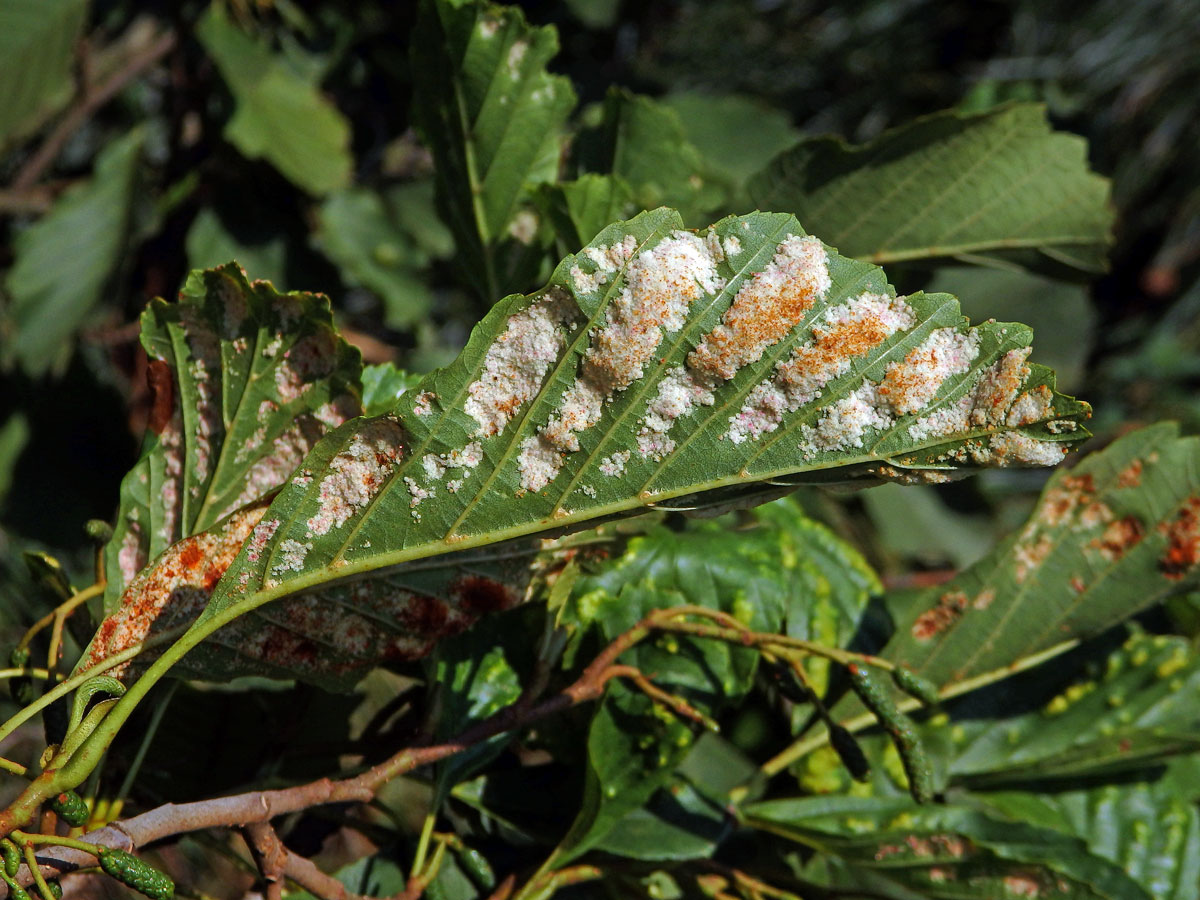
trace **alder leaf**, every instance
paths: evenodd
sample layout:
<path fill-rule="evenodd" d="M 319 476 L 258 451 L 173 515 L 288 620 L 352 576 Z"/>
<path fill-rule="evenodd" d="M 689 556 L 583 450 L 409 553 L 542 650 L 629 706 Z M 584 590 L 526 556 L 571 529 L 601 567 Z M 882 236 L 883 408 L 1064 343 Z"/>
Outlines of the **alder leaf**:
<path fill-rule="evenodd" d="M 1200 810 L 1169 776 L 1156 781 L 1128 784 L 1110 784 L 1085 790 L 1035 794 L 1008 792 L 973 795 L 972 800 L 1005 816 L 1026 821 L 1086 840 L 1091 854 L 1114 862 L 1157 900 L 1198 900 L 1200 896 Z M 1185 783 L 1189 790 L 1195 784 L 1190 778 Z"/>
<path fill-rule="evenodd" d="M 294 69 L 285 58 L 247 34 L 229 17 L 223 6 L 212 4 L 201 17 L 194 32 L 227 84 L 237 106 L 224 131 L 225 137 L 248 158 L 265 158 L 297 187 L 319 196 L 346 185 L 352 176 L 353 160 L 349 149 L 351 125 L 337 107 L 320 93 L 318 87 Z"/>
<path fill-rule="evenodd" d="M 785 500 L 762 508 L 760 525 L 730 533 L 728 523 L 706 522 L 679 533 L 660 526 L 630 540 L 624 552 L 577 581 L 559 623 L 580 628 L 594 623 L 605 645 L 656 609 L 695 604 L 732 614 L 753 630 L 788 634 L 840 647 L 852 637 L 868 598 L 881 587 L 862 557 L 822 526 L 806 518 L 794 504 Z M 576 821 L 556 853 L 559 864 L 623 829 L 628 816 L 675 776 L 674 766 L 692 745 L 692 730 L 684 721 L 662 721 L 664 711 L 624 688 L 596 711 L 589 732 L 589 765 L 582 806 Z M 760 657 L 751 649 L 684 635 L 667 635 L 629 649 L 618 661 L 653 675 L 654 685 L 687 700 L 693 707 L 713 717 L 729 711 L 750 692 Z M 809 669 L 822 689 L 829 666 L 817 664 Z"/>
<path fill-rule="evenodd" d="M 973 788 L 1026 784 L 1033 781 L 1089 778 L 1142 769 L 1167 757 L 1200 750 L 1200 660 L 1180 636 L 1134 634 L 1122 646 L 1095 663 L 1103 672 L 1039 690 L 1053 675 L 1035 671 L 1021 677 L 1028 683 L 1011 689 L 1021 700 L 984 717 L 964 699 L 963 714 L 949 731 L 953 747 L 948 772 L 955 783 Z"/>
<path fill-rule="evenodd" d="M 1107 180 L 1088 171 L 1084 139 L 1050 129 L 1040 104 L 1016 104 L 973 115 L 947 111 L 916 120 L 857 148 L 828 137 L 809 139 L 780 155 L 750 184 L 751 197 L 762 208 L 788 210 L 844 254 L 880 263 L 942 258 L 978 263 L 1015 265 L 1059 274 L 1103 272 L 1113 219 Z"/>
<path fill-rule="evenodd" d="M 879 268 L 837 256 L 786 215 L 763 213 L 728 218 L 699 233 L 684 231 L 675 211 L 657 210 L 605 229 L 582 254 L 566 257 L 545 289 L 501 301 L 474 331 L 460 358 L 401 396 L 392 414 L 351 422 L 326 435 L 280 492 L 212 597 L 186 646 L 270 599 L 382 574 L 401 579 L 407 564 L 455 551 L 475 551 L 542 533 L 579 528 L 651 507 L 695 508 L 758 502 L 789 490 L 799 480 L 942 479 L 987 465 L 1054 463 L 1080 437 L 1087 406 L 1053 392 L 1051 372 L 1025 363 L 1031 333 L 1022 326 L 988 322 L 970 329 L 951 295 L 895 296 Z M 513 582 L 464 594 L 440 614 L 451 620 L 514 600 Z M 161 608 L 161 596 L 126 599 L 132 608 Z M 520 542 L 512 549 L 492 548 L 499 558 L 529 553 Z M 407 593 L 397 601 L 405 615 L 414 601 Z M 456 560 L 445 557 L 431 568 L 453 568 Z M 168 578 L 145 591 L 167 590 Z"/>
<path fill-rule="evenodd" d="M 438 198 L 446 220 L 456 239 L 464 272 L 487 302 L 528 280 L 545 258 L 535 239 L 539 224 L 536 212 L 521 205 L 533 185 L 555 181 L 563 129 L 576 100 L 569 79 L 546 72 L 546 64 L 558 51 L 557 31 L 551 26 L 532 27 L 518 8 L 464 0 L 426 0 L 421 5 L 412 45 L 414 89 L 413 113 L 436 163 Z"/>
<path fill-rule="evenodd" d="M 5 341 L 5 355 L 14 357 L 29 375 L 40 376 L 64 363 L 68 342 L 88 314 L 101 301 L 125 250 L 138 197 L 138 184 L 145 130 L 136 128 L 108 144 L 97 157 L 93 176 L 67 189 L 45 216 L 17 235 L 14 241 L 15 260 L 4 285 L 11 298 L 9 332 Z"/>
<path fill-rule="evenodd" d="M 72 52 L 87 16 L 88 6 L 86 0 L 5 0 L 0 6 L 0 149 L 6 148 L 8 143 L 36 127 L 45 115 L 70 99 Z"/>
<path fill-rule="evenodd" d="M 955 806 L 914 806 L 910 799 L 835 796 L 778 799 L 747 806 L 742 817 L 745 823 L 840 859 L 846 870 L 831 869 L 838 893 L 868 889 L 871 896 L 906 897 L 987 898 L 1055 894 L 1080 900 L 1149 900 L 1150 895 L 1117 865 L 1091 852 L 1083 840 L 1050 828 L 1007 819 L 994 813 Z"/>
<path fill-rule="evenodd" d="M 1178 426 L 1166 422 L 1127 435 L 1104 450 L 1085 457 L 1075 468 L 1054 473 L 1024 528 L 947 584 L 920 593 L 896 613 L 898 630 L 881 655 L 907 664 L 942 687 L 1005 667 L 1070 641 L 1094 635 L 1172 594 L 1193 588 L 1200 579 L 1200 439 L 1178 437 Z"/>
<path fill-rule="evenodd" d="M 240 267 L 233 263 L 190 275 L 176 302 L 153 300 L 141 317 L 141 340 L 149 358 L 148 379 L 154 396 L 141 459 L 122 481 L 120 506 L 113 535 L 105 551 L 105 611 L 115 610 L 126 587 L 147 563 L 180 539 L 207 530 L 235 510 L 279 487 L 326 429 L 361 414 L 360 355 L 334 332 L 327 298 L 300 292 L 280 294 L 267 282 L 248 282 Z"/>

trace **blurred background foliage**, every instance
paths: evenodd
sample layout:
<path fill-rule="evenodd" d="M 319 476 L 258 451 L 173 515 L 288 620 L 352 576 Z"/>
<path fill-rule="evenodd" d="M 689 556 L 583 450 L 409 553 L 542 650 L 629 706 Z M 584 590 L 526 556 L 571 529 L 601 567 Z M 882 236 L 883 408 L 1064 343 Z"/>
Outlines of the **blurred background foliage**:
<path fill-rule="evenodd" d="M 134 460 L 150 402 L 135 319 L 150 297 L 175 293 L 189 269 L 237 259 L 253 278 L 330 295 L 340 327 L 366 358 L 420 373 L 451 360 L 495 296 L 456 269 L 456 240 L 437 212 L 431 157 L 414 126 L 410 41 L 417 4 L 379 0 L 244 0 L 165 2 L 122 0 L 0 0 L 0 605 L 0 636 L 11 643 L 46 607 L 20 555 L 27 549 L 48 549 L 84 585 L 92 579 L 85 520 L 112 516 L 120 478 Z M 1061 387 L 1090 401 L 1096 410 L 1094 449 L 1139 424 L 1175 417 L 1192 434 L 1200 428 L 1200 21 L 1184 0 L 976 3 L 921 0 L 853 0 L 833 6 L 804 0 L 550 0 L 520 3 L 531 23 L 557 27 L 559 50 L 548 65 L 578 93 L 576 161 L 604 151 L 603 132 L 613 121 L 653 129 L 702 180 L 662 173 L 663 189 L 627 169 L 636 196 L 609 198 L 598 225 L 643 204 L 669 203 L 685 210 L 692 226 L 750 208 L 748 177 L 802 137 L 831 134 L 861 143 L 913 118 L 946 109 L 983 110 L 1010 99 L 1043 101 L 1055 127 L 1085 136 L 1093 169 L 1112 178 L 1117 224 L 1108 273 L 1085 283 L 1052 281 L 1022 269 L 888 265 L 899 290 L 951 290 L 970 316 L 1027 322 L 1035 328 L 1035 359 L 1058 368 Z M 918 584 L 973 562 L 1023 519 L 1046 475 L 1037 471 L 1003 471 L 939 488 L 880 488 L 849 499 L 806 494 L 804 506 L 851 539 L 892 585 Z M 343 711 L 309 689 L 296 689 L 303 709 L 331 725 L 322 746 L 295 739 L 296 715 L 286 716 L 278 736 L 241 749 L 238 766 L 223 758 L 216 735 L 205 739 L 227 784 L 305 770 L 304 761 L 338 748 Z M 224 693 L 187 689 L 229 727 L 257 713 Z M 1170 607 L 1175 629 L 1193 637 L 1200 629 L 1195 607 L 1183 599 Z M 545 275 L 544 265 L 515 271 L 510 289 L 532 290 Z M 382 673 L 366 693 L 394 691 Z M 658 99 L 653 107 L 615 87 Z"/>
<path fill-rule="evenodd" d="M 112 514 L 119 477 L 133 461 L 148 398 L 134 319 L 148 298 L 174 292 L 188 269 L 237 258 L 253 277 L 330 294 L 341 325 L 367 357 L 421 373 L 450 359 L 491 301 L 454 270 L 455 241 L 436 213 L 430 156 L 413 126 L 408 40 L 417 14 L 413 3 L 234 0 L 215 4 L 7 0 L 0 1 L 0 343 L 5 389 L 0 397 L 0 490 L 7 539 L 84 552 L 83 521 Z M 1134 423 L 1174 416 L 1195 429 L 1200 255 L 1199 24 L 1184 2 L 1092 3 L 1083 11 L 1065 3 L 931 3 L 926 0 L 859 0 L 832 8 L 809 2 L 571 0 L 522 4 L 531 22 L 557 26 L 560 49 L 549 68 L 568 77 L 580 98 L 577 158 L 587 159 L 590 138 L 624 97 L 623 122 L 658 129 L 705 178 L 693 195 L 640 189 L 635 202 L 678 204 L 700 226 L 723 212 L 749 209 L 746 178 L 800 137 L 830 133 L 861 143 L 898 124 L 951 106 L 978 111 L 1008 99 L 1042 99 L 1055 125 L 1087 137 L 1093 168 L 1113 178 L 1118 227 L 1109 273 L 1085 286 L 1046 281 L 1023 271 L 889 266 L 899 289 L 952 289 L 969 313 L 1032 323 L 1039 359 L 1059 369 L 1063 386 L 1093 402 L 1101 441 Z M 874 563 L 963 564 L 1021 513 L 1004 509 L 1007 495 L 1026 496 L 1039 477 L 1003 473 L 935 492 L 924 506 L 934 539 L 921 545 L 885 526 L 872 549 Z M 867 535 L 893 502 L 881 491 L 865 501 Z M 652 110 L 609 90 L 615 85 L 660 99 Z M 508 288 L 529 290 L 543 273 L 533 269 Z"/>

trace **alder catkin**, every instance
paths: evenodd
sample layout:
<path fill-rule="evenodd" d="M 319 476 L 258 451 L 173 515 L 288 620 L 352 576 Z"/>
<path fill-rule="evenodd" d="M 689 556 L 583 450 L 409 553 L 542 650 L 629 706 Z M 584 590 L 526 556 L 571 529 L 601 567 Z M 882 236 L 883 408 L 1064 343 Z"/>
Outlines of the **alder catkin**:
<path fill-rule="evenodd" d="M 924 704 L 930 706 L 937 705 L 940 701 L 938 688 L 933 682 L 905 666 L 899 665 L 892 670 L 892 678 L 895 685 L 903 692 L 919 700 Z"/>
<path fill-rule="evenodd" d="M 137 857 L 122 850 L 105 848 L 100 851 L 99 860 L 102 870 L 113 878 L 155 900 L 170 900 L 174 895 L 174 882 L 169 876 L 146 863 Z"/>
<path fill-rule="evenodd" d="M 866 666 L 854 662 L 848 668 L 853 689 L 862 702 L 876 717 L 881 725 L 891 738 L 898 753 L 909 783 L 910 793 L 919 804 L 929 802 L 933 796 L 933 778 L 932 763 L 912 721 L 899 709 L 887 688 L 875 678 L 874 673 Z"/>
<path fill-rule="evenodd" d="M 74 827 L 79 827 L 86 824 L 90 815 L 90 811 L 86 803 L 81 796 L 72 789 L 59 794 L 48 801 L 47 805 L 50 810 L 57 814 L 60 819 Z"/>

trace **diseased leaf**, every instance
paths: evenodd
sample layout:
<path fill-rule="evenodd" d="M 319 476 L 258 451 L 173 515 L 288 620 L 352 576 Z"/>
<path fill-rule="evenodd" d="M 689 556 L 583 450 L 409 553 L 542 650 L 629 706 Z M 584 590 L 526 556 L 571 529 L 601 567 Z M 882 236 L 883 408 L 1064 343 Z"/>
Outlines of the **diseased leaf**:
<path fill-rule="evenodd" d="M 1109 654 L 1102 676 L 1075 680 L 1037 709 L 993 718 L 968 717 L 955 722 L 950 731 L 954 749 L 949 766 L 954 782 L 976 787 L 1044 779 L 1082 778 L 1138 769 L 1169 756 L 1200 750 L 1200 662 L 1182 638 L 1136 634 L 1121 649 Z"/>
<path fill-rule="evenodd" d="M 98 157 L 92 177 L 62 195 L 48 214 L 15 237 L 15 263 L 8 274 L 6 286 L 12 300 L 10 313 L 16 329 L 7 350 L 30 375 L 41 375 L 62 362 L 66 343 L 100 299 L 121 258 L 129 233 L 144 134 L 136 129 L 109 144 Z"/>
<path fill-rule="evenodd" d="M 237 107 L 225 128 L 225 137 L 249 159 L 264 158 L 297 186 L 314 195 L 322 195 L 349 183 L 353 161 L 349 151 L 350 125 L 334 105 L 320 94 L 318 87 L 292 68 L 288 62 L 239 28 L 218 3 L 210 6 L 196 25 L 195 33 L 226 81 Z"/>
<path fill-rule="evenodd" d="M 115 610 L 125 589 L 144 566 L 181 538 L 208 530 L 225 516 L 280 486 L 326 429 L 360 414 L 359 354 L 335 334 L 326 297 L 303 293 L 278 294 L 268 282 L 249 282 L 235 263 L 190 276 L 175 303 L 155 299 L 142 315 L 142 342 L 150 360 L 149 381 L 155 396 L 141 458 L 121 484 L 121 504 L 113 537 L 106 548 L 105 611 Z"/>
<path fill-rule="evenodd" d="M 483 321 L 455 365 L 429 375 L 397 405 L 396 414 L 334 431 L 305 463 L 313 481 L 289 485 L 275 502 L 271 517 L 281 523 L 255 564 L 245 561 L 219 591 L 210 613 L 427 556 L 552 529 L 574 527 L 653 504 L 688 508 L 787 490 L 777 482 L 797 476 L 910 478 L 932 469 L 934 478 L 988 464 L 1052 464 L 1080 434 L 1076 423 L 1087 407 L 1053 393 L 1048 371 L 1024 364 L 1030 332 L 1019 326 L 987 322 L 969 331 L 949 295 L 894 297 L 877 269 L 830 253 L 788 216 L 762 213 L 726 219 L 702 234 L 681 231 L 676 213 L 658 210 L 606 229 L 583 254 L 565 259 L 547 288 L 527 297 L 509 297 Z M 279 548 L 287 541 L 306 550 L 283 558 Z"/>
<path fill-rule="evenodd" d="M 5 0 L 0 5 L 0 148 L 36 125 L 41 117 L 69 99 L 71 85 L 70 70 L 74 46 L 87 14 L 87 0 Z"/>
<path fill-rule="evenodd" d="M 743 822 L 840 858 L 847 865 L 835 884 L 845 889 L 872 880 L 880 885 L 871 895 L 989 899 L 1010 896 L 1060 896 L 1077 900 L 1150 900 L 1151 895 L 1114 863 L 1090 852 L 1082 840 L 1053 830 L 962 807 L 944 806 L 914 807 L 910 801 L 883 798 L 823 797 L 764 801 L 745 808 Z"/>
<path fill-rule="evenodd" d="M 1021 326 L 988 322 L 970 330 L 949 295 L 895 297 L 877 268 L 840 257 L 803 233 L 791 216 L 763 213 L 728 218 L 700 234 L 683 231 L 677 213 L 661 209 L 609 227 L 583 253 L 563 260 L 548 287 L 532 295 L 508 297 L 479 325 L 461 358 L 402 396 L 393 414 L 341 426 L 319 442 L 273 502 L 236 564 L 225 575 L 184 647 L 268 600 L 390 571 L 401 581 L 379 589 L 384 595 L 403 584 L 404 565 L 429 557 L 518 540 L 515 550 L 496 550 L 501 558 L 528 553 L 520 538 L 549 530 L 577 528 L 652 505 L 686 509 L 756 502 L 788 491 L 796 479 L 943 478 L 985 465 L 1053 463 L 1085 433 L 1077 427 L 1088 407 L 1053 392 L 1050 372 L 1024 363 L 1030 332 Z M 447 621 L 461 626 L 466 608 L 451 589 Z M 165 600 L 130 596 L 127 606 L 156 608 Z M 424 598 L 447 598 L 447 580 Z M 521 586 L 501 576 L 504 597 Z M 413 601 L 404 588 L 398 601 L 403 613 Z M 446 558 L 432 569 L 456 565 Z"/>
<path fill-rule="evenodd" d="M 922 592 L 896 614 L 897 632 L 882 655 L 907 664 L 942 687 L 1004 667 L 1072 640 L 1094 635 L 1175 592 L 1194 586 L 1200 579 L 1200 440 L 1178 437 L 1178 426 L 1163 423 L 1135 432 L 1052 477 L 1025 527 L 979 562 L 945 585 Z"/>
<path fill-rule="evenodd" d="M 424 0 L 413 37 L 414 116 L 435 159 L 439 202 L 457 242 L 465 275 L 488 302 L 514 288 L 523 287 L 543 261 L 537 235 L 539 224 L 537 213 L 524 202 L 532 185 L 555 180 L 563 128 L 576 99 L 568 78 L 547 74 L 546 65 L 559 49 L 555 28 L 530 26 L 519 8 L 462 0 Z"/>
<path fill-rule="evenodd" d="M 973 115 L 950 111 L 928 116 L 888 132 L 863 147 L 851 147 L 836 138 L 813 138 L 780 155 L 750 185 L 751 196 L 761 208 L 786 209 L 843 254 L 879 263 L 944 258 L 989 265 L 1010 264 L 1057 274 L 1103 272 L 1113 216 L 1108 200 L 1108 181 L 1088 171 L 1084 139 L 1051 130 L 1040 104 L 1016 104 Z"/>
<path fill-rule="evenodd" d="M 962 298 L 963 313 L 973 318 L 993 317 L 1021 321 L 1030 325 L 1038 336 L 1037 361 L 1055 370 L 1060 388 L 1067 391 L 1083 386 L 1086 366 L 1096 334 L 1097 313 L 1091 303 L 1088 286 L 1056 281 L 1027 272 L 987 267 L 942 265 L 925 289 L 931 292 L 951 288 Z"/>

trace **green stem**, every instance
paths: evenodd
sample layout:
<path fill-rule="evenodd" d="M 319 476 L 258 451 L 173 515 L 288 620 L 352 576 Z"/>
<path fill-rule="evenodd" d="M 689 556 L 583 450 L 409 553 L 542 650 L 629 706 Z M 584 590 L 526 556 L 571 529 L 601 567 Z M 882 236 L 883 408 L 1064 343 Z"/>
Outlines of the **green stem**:
<path fill-rule="evenodd" d="M 11 838 L 17 842 L 31 845 L 40 844 L 49 844 L 79 850 L 90 855 L 98 857 L 103 848 L 95 844 L 68 837 L 49 834 L 30 833 L 15 829 L 11 834 Z"/>
<path fill-rule="evenodd" d="M 20 710 L 0 727 L 0 740 L 4 739 L 31 717 L 63 696 L 69 693 L 91 678 L 132 659 L 144 650 L 152 648 L 168 641 L 179 635 L 182 629 L 173 629 L 124 650 L 62 682 L 44 694 L 37 700 Z"/>
<path fill-rule="evenodd" d="M 42 900 L 56 900 L 41 872 L 32 843 L 26 842 L 24 846 L 24 852 L 25 860 Z"/>

